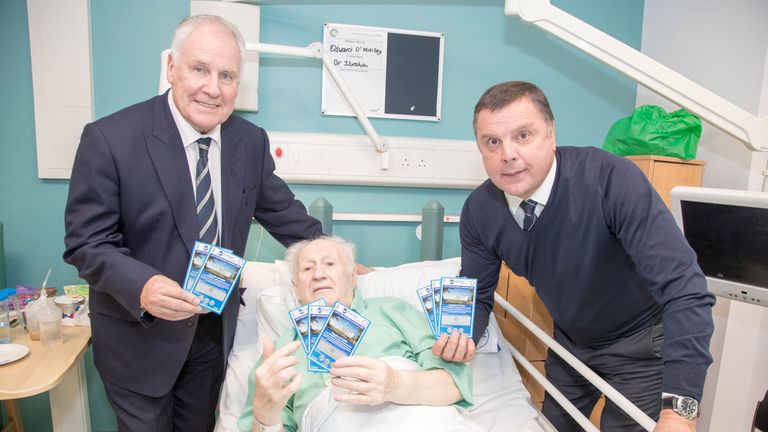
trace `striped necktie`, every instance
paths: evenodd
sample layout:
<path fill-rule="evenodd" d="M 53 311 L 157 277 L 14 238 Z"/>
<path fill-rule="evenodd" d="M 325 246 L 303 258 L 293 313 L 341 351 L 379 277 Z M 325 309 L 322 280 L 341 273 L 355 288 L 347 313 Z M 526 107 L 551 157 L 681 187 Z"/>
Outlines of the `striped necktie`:
<path fill-rule="evenodd" d="M 537 218 L 535 211 L 536 207 L 538 203 L 535 201 L 530 199 L 526 199 L 520 203 L 520 208 L 524 211 L 523 227 L 522 227 L 525 231 L 529 231 L 535 222 Z"/>
<path fill-rule="evenodd" d="M 218 232 L 218 225 L 215 208 L 215 204 L 212 189 L 212 185 L 208 162 L 208 152 L 211 140 L 211 137 L 202 137 L 197 140 L 199 151 L 199 157 L 196 168 L 196 194 L 197 216 L 199 231 L 199 237 L 200 241 L 214 245 L 219 243 Z"/>

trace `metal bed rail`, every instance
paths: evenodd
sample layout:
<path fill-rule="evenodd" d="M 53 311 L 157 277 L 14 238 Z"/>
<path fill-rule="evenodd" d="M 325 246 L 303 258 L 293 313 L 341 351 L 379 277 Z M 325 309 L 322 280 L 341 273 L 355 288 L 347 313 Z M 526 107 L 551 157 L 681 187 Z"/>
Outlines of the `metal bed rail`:
<path fill-rule="evenodd" d="M 656 424 L 651 418 L 620 393 L 546 333 L 497 293 L 495 293 L 495 301 L 510 314 L 522 324 L 579 373 L 587 379 L 642 427 L 650 432 L 655 428 Z M 582 427 L 589 431 L 598 431 L 591 423 L 541 374 L 516 350 L 505 340 L 517 361 L 541 384 Z M 588 425 L 582 422 L 586 421 Z"/>

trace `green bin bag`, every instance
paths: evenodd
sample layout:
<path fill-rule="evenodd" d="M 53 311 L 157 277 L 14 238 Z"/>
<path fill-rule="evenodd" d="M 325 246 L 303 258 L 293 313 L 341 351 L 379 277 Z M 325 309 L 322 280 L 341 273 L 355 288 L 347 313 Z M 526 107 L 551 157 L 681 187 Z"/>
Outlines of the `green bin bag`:
<path fill-rule="evenodd" d="M 676 157 L 687 160 L 695 159 L 698 143 L 701 133 L 701 122 L 698 117 L 683 109 L 668 113 L 662 107 L 651 105 L 645 105 L 636 108 L 631 116 L 618 120 L 610 129 L 603 145 L 603 149 L 620 156 L 635 155 L 656 155 Z"/>

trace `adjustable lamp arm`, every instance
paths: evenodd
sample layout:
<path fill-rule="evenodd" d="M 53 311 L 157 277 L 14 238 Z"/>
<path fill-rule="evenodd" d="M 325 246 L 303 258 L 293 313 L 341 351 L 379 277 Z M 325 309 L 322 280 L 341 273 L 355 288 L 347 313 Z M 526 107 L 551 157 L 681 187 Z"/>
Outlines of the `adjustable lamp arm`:
<path fill-rule="evenodd" d="M 382 164 L 381 168 L 384 170 L 388 169 L 389 163 L 388 143 L 376 132 L 367 116 L 362 109 L 328 54 L 323 44 L 319 42 L 314 42 L 306 47 L 298 47 L 261 43 L 246 43 L 246 51 L 254 51 L 258 52 L 276 54 L 320 59 L 333 79 L 338 88 L 352 109 L 357 119 L 374 146 L 377 152 L 381 154 L 382 158 Z"/>
<path fill-rule="evenodd" d="M 750 151 L 768 151 L 768 117 L 759 118 L 697 84 L 667 67 L 582 21 L 551 5 L 549 0 L 505 0 L 505 14 L 509 16 L 518 16 L 524 21 L 535 25 L 591 55 L 657 93 L 684 107 L 745 144 Z"/>

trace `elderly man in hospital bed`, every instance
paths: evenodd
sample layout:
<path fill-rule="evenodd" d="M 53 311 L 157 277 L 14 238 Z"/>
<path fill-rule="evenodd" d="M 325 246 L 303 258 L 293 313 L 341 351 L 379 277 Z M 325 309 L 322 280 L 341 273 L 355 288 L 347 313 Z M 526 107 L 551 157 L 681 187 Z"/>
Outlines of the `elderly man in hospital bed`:
<path fill-rule="evenodd" d="M 263 340 L 263 356 L 250 373 L 248 397 L 238 424 L 241 431 L 349 430 L 364 431 L 406 430 L 463 431 L 483 430 L 471 421 L 461 416 L 455 407 L 469 407 L 472 403 L 472 381 L 470 368 L 467 364 L 446 362 L 431 353 L 434 340 L 424 316 L 414 307 L 401 299 L 381 297 L 366 300 L 356 288 L 354 246 L 339 237 L 325 237 L 315 240 L 296 243 L 286 252 L 286 261 L 290 269 L 295 293 L 303 305 L 323 298 L 328 306 L 338 301 L 369 319 L 371 324 L 355 355 L 336 360 L 328 374 L 307 372 L 306 356 L 300 351 L 299 335 L 293 330 L 274 343 L 266 336 Z"/>

